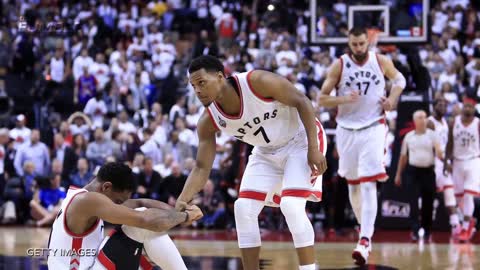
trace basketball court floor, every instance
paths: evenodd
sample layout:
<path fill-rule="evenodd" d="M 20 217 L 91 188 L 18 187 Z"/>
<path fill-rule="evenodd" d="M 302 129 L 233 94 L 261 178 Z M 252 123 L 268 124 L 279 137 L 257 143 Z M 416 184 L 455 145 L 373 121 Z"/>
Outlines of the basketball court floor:
<path fill-rule="evenodd" d="M 467 270 L 480 269 L 480 236 L 474 238 L 471 244 L 450 243 L 448 232 L 435 232 L 431 243 L 410 243 L 408 231 L 384 231 L 376 232 L 373 243 L 373 249 L 368 266 L 360 268 L 355 266 L 351 258 L 351 254 L 356 237 L 355 233 L 351 231 L 342 236 L 330 236 L 317 231 L 316 248 L 316 255 L 320 269 L 386 269 L 462 269 Z M 174 230 L 171 235 L 184 258 L 188 268 L 192 270 L 242 270 L 239 250 L 237 246 L 235 232 L 229 231 L 208 231 Z M 28 249 L 35 248 L 46 248 L 50 230 L 46 228 L 12 227 L 0 227 L 0 269 L 11 270 L 42 270 L 47 269 L 45 257 L 36 257 L 28 256 Z M 297 263 L 296 255 L 288 232 L 262 232 L 263 245 L 261 255 L 261 269 L 270 270 L 295 270 Z"/>

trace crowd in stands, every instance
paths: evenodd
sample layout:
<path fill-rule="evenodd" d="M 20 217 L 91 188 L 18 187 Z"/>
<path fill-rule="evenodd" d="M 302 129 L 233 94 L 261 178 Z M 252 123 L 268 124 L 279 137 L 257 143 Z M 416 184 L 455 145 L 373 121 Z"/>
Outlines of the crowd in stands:
<path fill-rule="evenodd" d="M 136 175 L 137 187 L 134 197 L 158 199 L 173 205 L 194 165 L 198 143 L 196 124 L 204 109 L 188 83 L 187 70 L 191 58 L 207 54 L 217 56 L 223 61 L 227 74 L 260 69 L 272 71 L 288 78 L 298 89 L 310 97 L 329 136 L 328 170 L 324 177 L 324 203 L 309 207 L 315 226 L 337 227 L 348 226 L 353 214 L 344 216 L 348 201 L 346 184 L 336 175 L 337 155 L 334 149 L 335 110 L 327 110 L 317 105 L 316 100 L 329 65 L 344 52 L 345 46 L 309 46 L 306 36 L 309 22 L 308 1 L 272 1 L 276 9 L 267 11 L 267 1 L 209 0 L 130 1 L 101 0 L 79 1 L 38 0 L 34 1 L 1 1 L 0 6 L 0 108 L 0 166 L 0 221 L 4 223 L 26 223 L 42 227 L 51 223 L 69 185 L 82 187 L 91 180 L 99 166 L 112 160 L 129 163 Z M 443 96 L 447 99 L 449 116 L 458 113 L 464 95 L 480 100 L 480 6 L 474 1 L 434 1 L 431 10 L 431 43 L 414 48 L 420 57 L 414 62 L 399 47 L 385 51 L 409 80 L 410 90 L 419 84 L 411 74 L 416 65 L 425 66 L 431 79 L 431 89 L 434 96 Z M 195 226 L 201 228 L 228 228 L 233 226 L 233 205 L 251 146 L 239 142 L 224 134 L 217 133 L 217 152 L 210 179 L 196 202 L 204 209 L 205 217 Z M 316 1 L 334 7 L 331 15 L 318 18 L 329 28 L 336 28 L 346 17 L 345 1 Z M 269 214 L 279 209 L 266 209 L 261 216 L 261 227 L 285 226 L 284 222 L 272 219 L 282 216 Z M 389 144 L 393 141 L 395 118 L 394 112 L 388 116 L 390 127 Z M 395 5 L 402 1 L 382 0 L 378 2 Z"/>

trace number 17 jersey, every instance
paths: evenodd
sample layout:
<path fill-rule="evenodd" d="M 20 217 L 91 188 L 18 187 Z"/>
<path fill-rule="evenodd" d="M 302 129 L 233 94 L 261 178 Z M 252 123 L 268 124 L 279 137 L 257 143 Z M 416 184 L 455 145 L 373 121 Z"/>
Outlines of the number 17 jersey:
<path fill-rule="evenodd" d="M 384 113 L 381 104 L 381 97 L 385 96 L 385 83 L 384 74 L 379 62 L 377 56 L 374 52 L 368 52 L 367 56 L 363 63 L 358 63 L 352 59 L 353 56 L 345 54 L 340 57 L 341 69 L 341 73 L 337 88 L 337 96 L 347 96 L 353 91 L 358 91 L 360 96 L 357 101 L 350 103 L 342 104 L 338 106 L 338 112 L 336 120 L 339 126 L 351 129 L 360 129 L 368 126 L 384 117 Z"/>
<path fill-rule="evenodd" d="M 256 93 L 252 86 L 250 79 L 251 74 L 256 71 L 251 71 L 234 75 L 229 79 L 237 90 L 240 98 L 240 112 L 237 116 L 227 115 L 215 101 L 208 106 L 207 111 L 212 119 L 217 129 L 238 139 L 253 146 L 270 147 L 276 147 L 284 145 L 305 127 L 301 124 L 298 112 L 296 108 L 288 106 L 275 100 L 265 98 Z"/>

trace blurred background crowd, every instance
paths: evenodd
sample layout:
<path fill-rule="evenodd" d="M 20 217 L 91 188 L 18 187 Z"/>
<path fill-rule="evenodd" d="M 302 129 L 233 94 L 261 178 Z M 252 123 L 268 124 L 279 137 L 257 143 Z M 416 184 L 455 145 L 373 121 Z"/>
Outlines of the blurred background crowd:
<path fill-rule="evenodd" d="M 329 138 L 327 157 L 329 168 L 324 177 L 324 203 L 309 206 L 308 210 L 316 228 L 342 229 L 353 226 L 353 214 L 349 207 L 346 183 L 336 175 L 337 155 L 335 149 L 335 110 L 327 110 L 318 106 L 316 100 L 329 65 L 346 50 L 346 46 L 312 46 L 308 44 L 309 2 L 292 0 L 278 1 L 201 0 L 133 1 L 104 0 L 76 1 L 45 0 L 21 1 L 0 1 L 0 202 L 2 223 L 24 223 L 39 226 L 50 225 L 69 185 L 82 186 L 91 180 L 99 166 L 113 160 L 129 163 L 136 175 L 137 187 L 134 197 L 158 199 L 173 205 L 194 165 L 198 143 L 196 124 L 204 109 L 188 83 L 187 68 L 192 58 L 209 53 L 223 60 L 227 75 L 258 69 L 275 72 L 285 77 L 310 98 Z M 411 47 L 391 46 L 379 47 L 379 51 L 391 57 L 397 67 L 408 79 L 408 90 L 422 89 L 429 92 L 429 97 L 443 96 L 448 102 L 448 116 L 458 115 L 464 96 L 480 100 L 480 4 L 476 0 L 431 1 L 431 42 L 427 45 Z M 204 210 L 205 218 L 193 226 L 199 228 L 232 228 L 234 224 L 232 212 L 241 178 L 251 147 L 218 132 L 217 153 L 209 181 L 196 201 Z M 318 19 L 324 30 L 346 35 L 346 0 L 318 1 L 319 9 L 326 8 Z M 278 209 L 265 209 L 260 218 L 261 228 L 272 229 L 286 228 Z M 394 140 L 396 112 L 387 115 L 390 129 L 387 141 L 390 146 Z M 381 0 L 377 2 L 395 6 L 409 1 L 395 0 Z M 389 146 L 386 165 L 390 167 L 392 152 Z"/>

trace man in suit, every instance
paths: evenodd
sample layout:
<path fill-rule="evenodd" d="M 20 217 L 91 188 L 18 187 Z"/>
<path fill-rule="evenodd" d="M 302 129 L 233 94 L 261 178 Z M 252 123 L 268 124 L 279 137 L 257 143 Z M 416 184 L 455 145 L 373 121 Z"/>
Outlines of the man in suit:
<path fill-rule="evenodd" d="M 161 188 L 162 192 L 161 200 L 173 206 L 176 202 L 176 200 L 182 191 L 186 181 L 187 175 L 183 174 L 181 167 L 176 161 L 171 166 L 172 170 L 171 174 L 165 178 Z"/>
<path fill-rule="evenodd" d="M 182 164 L 188 158 L 193 158 L 193 152 L 191 146 L 183 142 L 179 141 L 179 133 L 177 130 L 173 130 L 170 135 L 170 139 L 167 143 L 163 148 L 163 154 L 164 158 L 167 154 L 171 153 L 173 157 L 175 162 Z"/>
<path fill-rule="evenodd" d="M 163 180 L 158 172 L 153 169 L 153 160 L 147 157 L 144 161 L 144 169 L 139 173 L 137 178 L 138 182 L 136 193 L 136 197 L 140 198 L 144 198 L 159 199 L 159 192 L 160 186 L 163 182 Z"/>
<path fill-rule="evenodd" d="M 69 177 L 74 171 L 77 164 L 78 157 L 77 156 L 72 148 L 64 143 L 64 136 L 60 133 L 54 134 L 54 148 L 52 152 L 52 160 L 56 159 L 60 161 L 63 169 L 61 173 L 61 179 L 64 180 L 68 179 Z"/>

